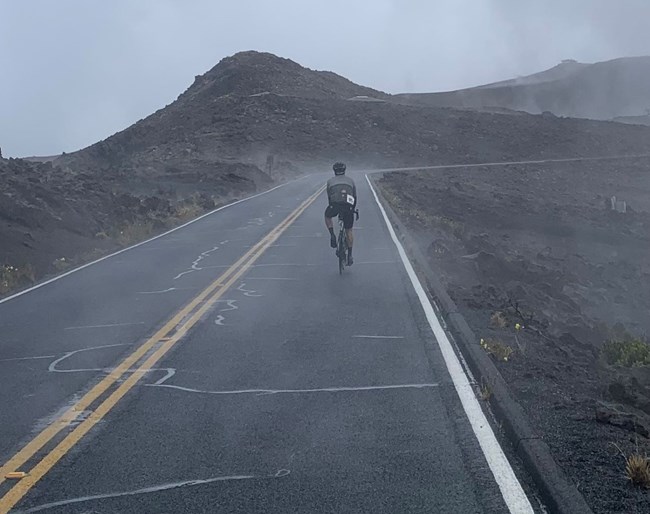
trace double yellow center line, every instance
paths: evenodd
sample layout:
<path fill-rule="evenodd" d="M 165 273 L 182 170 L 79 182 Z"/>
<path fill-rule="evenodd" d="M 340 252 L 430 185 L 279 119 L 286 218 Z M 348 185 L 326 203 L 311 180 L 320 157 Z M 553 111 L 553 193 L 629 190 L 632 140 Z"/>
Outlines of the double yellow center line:
<path fill-rule="evenodd" d="M 86 410 L 123 377 L 128 376 L 116 389 L 93 410 L 91 414 L 67 435 L 28 472 L 27 476 L 15 484 L 0 500 L 0 514 L 7 514 L 27 492 L 102 419 L 137 383 L 202 317 L 214 304 L 315 200 L 324 191 L 323 186 L 290 214 L 286 218 L 195 298 L 173 316 L 165 325 L 127 357 L 109 374 L 98 383 L 63 414 L 35 437 L 0 468 L 0 484 L 4 482 L 8 473 L 19 471 L 21 467 L 63 430 L 69 427 Z"/>

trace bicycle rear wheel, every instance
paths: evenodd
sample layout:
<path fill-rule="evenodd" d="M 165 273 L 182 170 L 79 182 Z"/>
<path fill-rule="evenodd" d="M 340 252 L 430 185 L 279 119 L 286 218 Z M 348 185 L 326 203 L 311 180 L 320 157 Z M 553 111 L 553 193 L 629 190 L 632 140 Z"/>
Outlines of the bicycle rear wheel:
<path fill-rule="evenodd" d="M 339 273 L 342 274 L 345 267 L 346 261 L 345 261 L 347 254 L 347 249 L 346 238 L 342 229 L 339 234 L 338 245 L 338 253 L 337 251 L 339 262 Z"/>

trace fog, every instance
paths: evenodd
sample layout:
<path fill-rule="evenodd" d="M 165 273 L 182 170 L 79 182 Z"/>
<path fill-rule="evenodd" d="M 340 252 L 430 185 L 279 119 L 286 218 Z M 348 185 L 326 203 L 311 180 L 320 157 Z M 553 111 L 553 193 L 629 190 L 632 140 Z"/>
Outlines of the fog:
<path fill-rule="evenodd" d="M 97 0 L 25 1 L 0 0 L 0 145 L 4 156 L 49 155 L 79 149 L 119 131 L 174 100 L 193 80 L 223 58 L 238 51 L 251 49 L 271 52 L 292 59 L 310 68 L 331 70 L 362 84 L 392 93 L 451 90 L 537 72 L 568 58 L 590 63 L 622 56 L 650 54 L 650 33 L 647 29 L 650 5 L 646 0 L 547 0 L 543 1 L 499 0 L 385 0 L 349 2 L 338 0 L 311 2 L 292 0 L 227 2 L 207 0 L 113 0 L 109 3 Z"/>

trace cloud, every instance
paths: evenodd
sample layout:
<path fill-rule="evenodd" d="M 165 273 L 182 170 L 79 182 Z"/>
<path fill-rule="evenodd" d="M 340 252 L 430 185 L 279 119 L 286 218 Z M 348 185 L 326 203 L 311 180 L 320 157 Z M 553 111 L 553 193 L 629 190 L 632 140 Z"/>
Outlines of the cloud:
<path fill-rule="evenodd" d="M 540 71 L 567 57 L 590 62 L 622 56 L 650 53 L 650 35 L 645 26 L 650 10 L 647 0 L 585 0 L 529 2 L 518 0 L 395 0 L 358 1 L 244 0 L 233 2 L 206 0 L 64 0 L 57 2 L 36 0 L 3 3 L 0 25 L 0 144 L 5 155 L 54 154 L 81 148 L 122 129 L 174 100 L 193 80 L 194 75 L 204 73 L 224 57 L 242 50 L 257 49 L 288 57 L 310 68 L 332 70 L 357 82 L 389 92 L 449 90 Z"/>

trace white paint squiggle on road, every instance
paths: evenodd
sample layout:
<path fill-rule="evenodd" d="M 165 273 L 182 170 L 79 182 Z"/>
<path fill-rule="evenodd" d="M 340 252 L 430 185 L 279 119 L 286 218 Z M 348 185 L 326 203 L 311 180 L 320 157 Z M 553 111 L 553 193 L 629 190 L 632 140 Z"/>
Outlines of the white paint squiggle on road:
<path fill-rule="evenodd" d="M 228 481 L 281 478 L 290 474 L 290 470 L 284 469 L 279 469 L 275 473 L 266 475 L 235 475 L 214 477 L 205 479 L 198 479 L 167 483 L 135 490 L 85 496 L 48 503 L 40 505 L 21 511 L 26 514 L 45 511 L 53 508 L 66 506 L 76 504 L 108 499 L 149 494 L 175 489 L 208 484 L 217 482 Z"/>
<path fill-rule="evenodd" d="M 154 385 L 158 385 L 163 383 L 167 380 L 174 376 L 176 372 L 176 368 L 167 368 L 166 370 L 166 374 L 160 379 L 156 382 L 155 381 Z"/>
<path fill-rule="evenodd" d="M 245 288 L 246 284 L 247 283 L 243 283 L 236 289 L 242 292 L 245 296 L 250 297 L 260 297 L 264 296 L 260 294 L 255 294 L 258 292 L 255 290 L 249 290 Z"/>
<path fill-rule="evenodd" d="M 236 304 L 237 300 L 219 300 L 216 302 L 221 303 L 226 302 L 227 308 L 220 309 L 216 319 L 215 320 L 215 324 L 218 325 L 223 326 L 226 318 L 220 313 L 232 311 L 238 309 L 238 306 Z"/>
<path fill-rule="evenodd" d="M 57 356 L 55 355 L 44 355 L 44 356 L 22 357 L 0 359 L 0 363 L 5 362 L 27 361 L 32 360 L 40 360 L 44 359 L 53 358 Z"/>
<path fill-rule="evenodd" d="M 203 269 L 199 265 L 200 262 L 211 255 L 214 252 L 220 248 L 220 246 L 216 246 L 211 249 L 201 253 L 193 263 L 189 269 L 185 271 L 178 274 L 174 279 L 174 281 L 188 274 L 192 273 L 196 271 L 200 271 Z"/>
<path fill-rule="evenodd" d="M 139 294 L 145 294 L 149 295 L 154 294 L 162 294 L 174 291 L 177 289 L 175 287 L 171 287 L 169 288 L 164 290 L 154 291 L 147 291 L 137 293 Z"/>
<path fill-rule="evenodd" d="M 224 302 L 227 304 L 228 308 L 224 309 L 222 309 L 218 312 L 226 312 L 239 309 L 238 308 L 238 306 L 234 304 L 236 304 L 237 300 L 219 300 L 220 302 Z"/>
<path fill-rule="evenodd" d="M 137 325 L 142 325 L 146 322 L 128 322 L 124 323 L 120 323 L 100 324 L 96 325 L 74 326 L 64 328 L 64 330 L 78 330 L 89 329 L 108 328 L 121 327 Z"/>
<path fill-rule="evenodd" d="M 73 369 L 66 370 L 57 368 L 57 365 L 76 354 L 105 348 L 110 348 L 114 347 L 125 346 L 127 343 L 104 345 L 80 349 L 78 350 L 67 352 L 63 355 L 52 362 L 50 364 L 48 367 L 48 372 L 59 373 L 71 373 L 76 372 L 99 371 L 103 371 L 103 368 L 95 368 Z"/>
<path fill-rule="evenodd" d="M 408 389 L 423 389 L 440 387 L 438 383 L 403 384 L 372 386 L 346 387 L 334 387 L 303 389 L 255 389 L 233 390 L 224 390 L 220 391 L 196 389 L 173 385 L 164 384 L 159 382 L 152 384 L 147 384 L 148 387 L 160 387 L 177 390 L 189 393 L 213 395 L 244 395 L 249 394 L 258 396 L 284 394 L 336 393 L 380 391 Z"/>
<path fill-rule="evenodd" d="M 58 367 L 62 362 L 79 353 L 128 345 L 126 342 L 122 344 L 118 344 L 104 345 L 80 349 L 78 350 L 67 352 L 50 363 L 48 367 L 48 372 L 55 373 L 68 373 L 91 372 L 103 372 L 109 374 L 117 368 L 106 367 L 102 368 L 85 368 L 61 369 Z M 161 384 L 170 378 L 173 377 L 176 371 L 175 368 L 152 368 L 144 369 L 137 368 L 124 370 L 124 373 L 148 373 L 154 371 L 164 371 L 167 373 L 155 384 Z"/>

